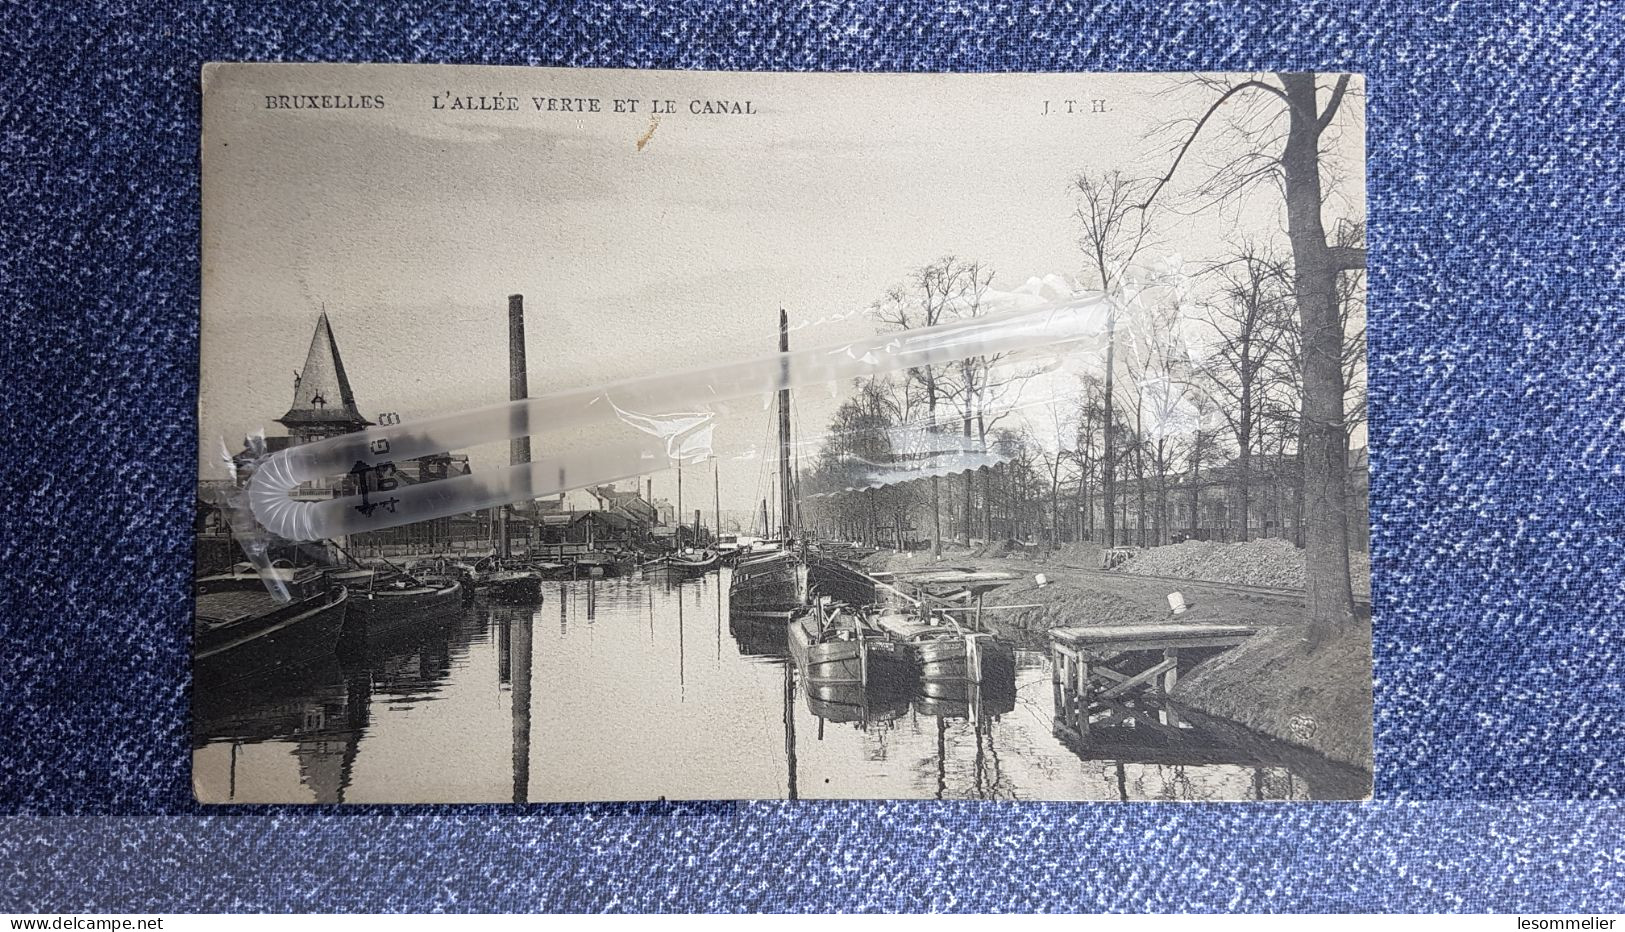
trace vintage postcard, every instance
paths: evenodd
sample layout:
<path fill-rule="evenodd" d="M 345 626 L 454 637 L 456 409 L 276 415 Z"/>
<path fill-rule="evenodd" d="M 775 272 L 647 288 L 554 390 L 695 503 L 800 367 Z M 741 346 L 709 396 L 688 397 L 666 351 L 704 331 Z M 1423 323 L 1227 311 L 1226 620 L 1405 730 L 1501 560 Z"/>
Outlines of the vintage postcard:
<path fill-rule="evenodd" d="M 1372 783 L 1372 688 L 1365 398 L 1364 80 L 1347 74 L 769 74 L 378 65 L 212 64 L 203 71 L 200 445 L 192 755 L 196 798 L 207 803 L 442 803 L 785 798 L 1176 800 L 1365 799 Z"/>

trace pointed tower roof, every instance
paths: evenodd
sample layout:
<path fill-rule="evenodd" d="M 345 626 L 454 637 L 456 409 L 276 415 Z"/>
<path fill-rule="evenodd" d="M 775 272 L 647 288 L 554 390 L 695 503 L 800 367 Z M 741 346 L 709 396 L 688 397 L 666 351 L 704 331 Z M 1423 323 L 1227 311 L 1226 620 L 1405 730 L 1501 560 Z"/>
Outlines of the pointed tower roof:
<path fill-rule="evenodd" d="M 358 431 L 372 424 L 359 413 L 327 315 L 324 311 L 318 320 L 303 367 L 297 377 L 293 402 L 289 410 L 277 421 L 289 427 L 339 426 Z"/>

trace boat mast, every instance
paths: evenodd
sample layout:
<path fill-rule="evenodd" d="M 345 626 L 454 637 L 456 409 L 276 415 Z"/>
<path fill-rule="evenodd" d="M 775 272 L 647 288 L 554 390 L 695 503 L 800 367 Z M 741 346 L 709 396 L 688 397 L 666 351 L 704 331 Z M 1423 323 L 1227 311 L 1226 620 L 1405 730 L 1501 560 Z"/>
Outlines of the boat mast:
<path fill-rule="evenodd" d="M 673 544 L 675 550 L 682 550 L 681 534 L 680 532 L 683 527 L 685 514 L 683 509 L 682 492 L 682 479 L 681 458 L 676 463 L 676 515 L 677 527 L 674 533 Z"/>
<path fill-rule="evenodd" d="M 714 526 L 711 537 L 711 542 L 714 547 L 719 540 L 721 527 L 720 512 L 720 497 L 719 460 L 713 455 Z"/>
<path fill-rule="evenodd" d="M 780 496 L 781 540 L 788 542 L 792 538 L 793 530 L 792 517 L 793 499 L 790 456 L 790 389 L 786 387 L 778 391 L 779 475 Z M 779 326 L 779 351 L 784 355 L 783 370 L 783 383 L 788 386 L 789 379 L 789 332 L 787 311 L 781 307 Z"/>

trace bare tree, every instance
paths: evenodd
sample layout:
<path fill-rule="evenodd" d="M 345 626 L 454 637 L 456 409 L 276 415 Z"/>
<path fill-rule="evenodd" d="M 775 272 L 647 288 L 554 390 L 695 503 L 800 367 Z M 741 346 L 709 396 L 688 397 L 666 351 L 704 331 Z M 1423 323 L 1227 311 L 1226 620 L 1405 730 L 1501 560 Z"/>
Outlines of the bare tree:
<path fill-rule="evenodd" d="M 968 439 L 974 436 L 977 441 L 973 448 L 980 451 L 989 451 L 989 433 L 1012 412 L 998 405 L 1007 392 L 1033 376 L 1032 372 L 1014 370 L 1002 365 L 1004 355 L 972 357 L 955 364 L 953 371 L 955 378 L 949 384 L 950 395 L 960 407 L 963 437 Z M 963 477 L 964 515 L 962 533 L 966 547 L 970 545 L 972 518 L 975 512 L 974 493 L 975 477 L 981 476 L 984 538 L 992 539 L 991 514 L 989 509 L 990 473 L 986 467 L 975 471 L 967 471 Z"/>
<path fill-rule="evenodd" d="M 1202 321 L 1210 327 L 1212 343 L 1204 365 L 1205 383 L 1218 409 L 1230 427 L 1237 446 L 1235 494 L 1241 541 L 1250 540 L 1252 463 L 1258 442 L 1265 383 L 1283 345 L 1282 317 L 1288 304 L 1283 270 L 1278 260 L 1253 243 L 1242 243 L 1235 258 L 1211 270 L 1218 281 L 1217 292 Z"/>
<path fill-rule="evenodd" d="M 893 289 L 871 308 L 871 313 L 884 326 L 902 330 L 932 327 L 964 312 L 968 302 L 978 308 L 991 273 L 982 263 L 946 256 L 917 270 L 906 283 Z M 909 377 L 923 387 L 928 432 L 940 433 L 939 403 L 948 398 L 941 366 L 926 366 L 909 370 Z M 933 533 L 933 558 L 940 557 L 942 541 L 942 505 L 939 475 L 930 477 L 930 486 Z"/>
<path fill-rule="evenodd" d="M 1190 514 L 1189 536 L 1195 540 L 1201 529 L 1201 492 L 1203 488 L 1202 467 L 1216 463 L 1220 452 L 1218 437 L 1219 431 L 1214 426 L 1213 414 L 1216 404 L 1202 391 L 1193 391 L 1189 397 L 1193 412 L 1193 422 L 1188 439 L 1183 448 L 1184 460 L 1189 471 L 1187 485 Z"/>
<path fill-rule="evenodd" d="M 1129 372 L 1135 383 L 1137 426 L 1141 456 L 1150 463 L 1156 494 L 1156 519 L 1151 545 L 1167 544 L 1171 525 L 1168 494 L 1178 448 L 1177 437 L 1192 414 L 1190 400 L 1193 368 L 1184 336 L 1185 310 L 1184 279 L 1176 272 L 1165 300 L 1142 300 Z M 1144 481 L 1142 477 L 1142 513 Z M 1141 295 L 1155 295 L 1154 290 Z"/>
<path fill-rule="evenodd" d="M 1048 530 L 1048 541 L 1051 551 L 1059 546 L 1061 531 L 1060 491 L 1066 479 L 1066 469 L 1076 461 L 1076 452 L 1067 448 L 1068 433 L 1076 428 L 1068 422 L 1061 405 L 1049 405 L 1048 409 L 1051 420 L 1051 438 L 1045 438 L 1053 441 L 1053 450 L 1050 443 L 1035 443 L 1048 483 L 1049 513 Z"/>
<path fill-rule="evenodd" d="M 1301 539 L 1301 461 L 1297 447 L 1299 437 L 1301 394 L 1294 383 L 1278 378 L 1268 378 L 1261 387 L 1259 409 L 1259 453 L 1265 455 L 1264 468 L 1253 475 L 1267 484 L 1269 513 L 1283 531 L 1290 523 L 1294 544 Z M 1284 349 L 1280 355 L 1287 358 L 1281 369 L 1296 369 L 1296 358 Z"/>
<path fill-rule="evenodd" d="M 1344 333 L 1336 295 L 1339 274 L 1365 268 L 1364 246 L 1328 241 L 1322 214 L 1335 167 L 1323 155 L 1323 146 L 1340 132 L 1339 116 L 1356 116 L 1341 106 L 1354 88 L 1352 76 L 1344 74 L 1323 85 L 1313 73 L 1284 73 L 1242 79 L 1196 78 L 1215 93 L 1214 100 L 1176 147 L 1168 170 L 1142 202 L 1149 208 L 1215 116 L 1224 110 L 1229 121 L 1222 131 L 1241 142 L 1242 154 L 1213 170 L 1203 188 L 1214 199 L 1230 196 L 1263 181 L 1279 184 L 1284 199 L 1287 229 L 1293 255 L 1293 282 L 1302 340 L 1303 402 L 1300 446 L 1306 519 L 1306 616 L 1314 644 L 1351 622 L 1354 616 L 1349 570 L 1344 360 Z"/>
<path fill-rule="evenodd" d="M 1345 446 L 1349 445 L 1355 432 L 1366 423 L 1367 415 L 1367 361 L 1366 272 L 1362 268 L 1349 271 L 1336 280 L 1336 296 L 1343 342 L 1341 361 L 1345 393 L 1344 406 Z M 1352 248 L 1364 241 L 1364 223 L 1344 223 L 1339 225 L 1335 238 L 1340 245 Z"/>
<path fill-rule="evenodd" d="M 1135 544 L 1145 548 L 1147 531 L 1146 486 L 1146 445 L 1145 422 L 1144 362 L 1131 356 L 1128 367 L 1130 394 L 1133 402 L 1131 427 L 1126 433 L 1126 451 L 1132 465 L 1135 487 L 1136 535 Z M 1128 529 L 1125 522 L 1124 537 L 1128 540 Z"/>
<path fill-rule="evenodd" d="M 938 389 L 944 397 L 953 401 L 958 409 L 961 432 L 968 448 L 973 435 L 977 437 L 979 449 L 986 449 L 988 432 L 1002 415 L 989 416 L 988 409 L 1007 388 L 1031 375 L 1013 373 L 1000 367 L 1005 355 L 966 357 L 945 367 L 942 376 L 936 380 Z M 984 298 L 995 272 L 983 263 L 972 261 L 964 264 L 959 293 L 953 305 L 954 317 L 975 318 L 985 314 Z M 960 534 L 967 548 L 971 543 L 975 475 L 982 474 L 985 496 L 987 477 L 986 471 L 966 471 L 963 477 L 963 505 Z"/>
<path fill-rule="evenodd" d="M 1120 294 L 1128 269 L 1151 238 L 1148 204 L 1154 196 L 1147 182 L 1128 178 L 1117 170 L 1098 175 L 1082 174 L 1073 181 L 1077 199 L 1076 216 L 1082 228 L 1079 243 L 1091 273 L 1097 277 L 1102 291 L 1109 296 Z M 1102 481 L 1107 547 L 1116 546 L 1116 527 L 1113 508 L 1116 495 L 1116 429 L 1114 381 L 1117 348 L 1118 302 L 1113 300 L 1108 318 L 1108 342 L 1104 376 Z"/>
<path fill-rule="evenodd" d="M 899 413 L 883 379 L 873 377 L 854 381 L 854 394 L 839 405 L 833 415 L 819 451 L 803 484 L 819 519 L 838 528 L 839 537 L 860 538 L 871 545 L 877 542 L 882 498 L 890 498 L 892 490 L 884 485 L 895 462 L 893 436 Z"/>
<path fill-rule="evenodd" d="M 1080 536 L 1093 540 L 1095 530 L 1093 485 L 1101 460 L 1099 437 L 1103 422 L 1102 401 L 1104 388 L 1102 378 L 1090 374 L 1080 377 L 1077 410 L 1073 418 L 1078 427 L 1073 449 L 1079 461 L 1078 490 L 1080 517 Z"/>
<path fill-rule="evenodd" d="M 999 432 L 1008 457 L 1005 467 L 1009 488 L 1009 511 L 1011 526 L 1011 538 L 1021 542 L 1031 535 L 1032 526 L 1041 520 L 1035 512 L 1034 502 L 1039 500 L 1037 493 L 1041 487 L 1036 461 L 1041 445 L 1035 442 L 1025 430 L 1021 432 L 1006 429 Z"/>

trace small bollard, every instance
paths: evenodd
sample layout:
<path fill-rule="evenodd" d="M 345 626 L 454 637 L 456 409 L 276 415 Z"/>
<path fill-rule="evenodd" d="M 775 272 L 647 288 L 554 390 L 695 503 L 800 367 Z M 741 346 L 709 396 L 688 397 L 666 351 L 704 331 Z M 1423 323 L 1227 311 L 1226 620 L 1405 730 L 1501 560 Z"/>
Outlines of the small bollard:
<path fill-rule="evenodd" d="M 1179 615 L 1184 614 L 1188 607 L 1187 603 L 1181 592 L 1173 592 L 1168 595 L 1167 599 L 1172 614 Z"/>
<path fill-rule="evenodd" d="M 1037 586 L 1041 588 L 1048 585 L 1047 575 L 1041 573 L 1035 575 L 1034 579 Z"/>

